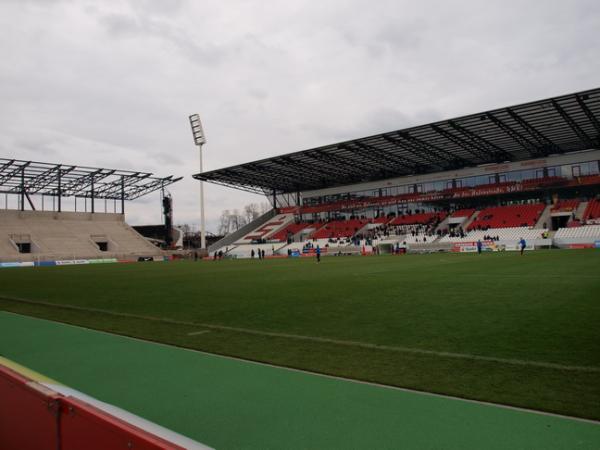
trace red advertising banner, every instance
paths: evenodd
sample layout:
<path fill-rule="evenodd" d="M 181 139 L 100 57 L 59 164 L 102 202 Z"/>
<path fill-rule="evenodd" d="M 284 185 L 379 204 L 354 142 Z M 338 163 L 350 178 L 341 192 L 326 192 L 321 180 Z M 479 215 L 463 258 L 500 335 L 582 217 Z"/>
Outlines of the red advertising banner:
<path fill-rule="evenodd" d="M 334 211 L 362 209 L 374 206 L 386 206 L 410 203 L 433 202 L 443 200 L 459 199 L 483 196 L 500 195 L 512 193 L 534 191 L 546 188 L 558 188 L 600 184 L 600 175 L 591 175 L 569 179 L 558 177 L 549 177 L 518 182 L 508 182 L 469 188 L 457 188 L 427 193 L 416 193 L 393 196 L 386 196 L 344 200 L 338 202 L 314 206 L 281 208 L 280 212 L 298 213 L 305 214 Z"/>

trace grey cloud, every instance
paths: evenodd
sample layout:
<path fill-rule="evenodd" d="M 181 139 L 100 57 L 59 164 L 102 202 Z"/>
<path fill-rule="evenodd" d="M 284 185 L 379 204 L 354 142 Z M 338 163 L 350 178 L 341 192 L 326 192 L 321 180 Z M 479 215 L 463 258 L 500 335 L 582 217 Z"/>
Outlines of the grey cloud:
<path fill-rule="evenodd" d="M 206 41 L 201 44 L 192 38 L 183 28 L 176 26 L 162 18 L 137 12 L 123 13 L 116 13 L 99 14 L 99 22 L 105 27 L 108 34 L 111 38 L 134 38 L 138 37 L 143 39 L 152 38 L 165 42 L 182 52 L 190 61 L 215 64 L 223 60 L 230 53 L 228 48 L 218 46 Z"/>
<path fill-rule="evenodd" d="M 198 153 L 191 139 L 187 115 L 197 112 L 202 116 L 208 139 L 204 152 L 205 169 L 211 169 L 492 108 L 598 86 L 600 42 L 594 38 L 600 28 L 600 3 L 590 0 L 527 2 L 514 0 L 413 2 L 405 0 L 334 0 L 327 2 L 233 0 L 229 1 L 127 0 L 108 2 L 97 0 L 13 0 L 0 2 L 0 156 L 149 171 L 161 175 L 185 176 L 184 180 L 169 188 L 174 197 L 176 222 L 198 223 L 198 183 L 189 176 L 198 170 Z M 262 200 L 256 196 L 207 184 L 207 223 L 214 225 L 222 209 L 241 208 L 245 203 Z M 128 205 L 128 220 L 134 223 L 159 223 L 158 194 Z"/>
<path fill-rule="evenodd" d="M 135 16 L 125 14 L 109 13 L 101 17 L 100 22 L 105 25 L 108 32 L 112 35 L 117 37 L 122 36 L 134 36 L 144 31 L 141 25 Z M 98 12 L 95 9 L 94 12 Z"/>

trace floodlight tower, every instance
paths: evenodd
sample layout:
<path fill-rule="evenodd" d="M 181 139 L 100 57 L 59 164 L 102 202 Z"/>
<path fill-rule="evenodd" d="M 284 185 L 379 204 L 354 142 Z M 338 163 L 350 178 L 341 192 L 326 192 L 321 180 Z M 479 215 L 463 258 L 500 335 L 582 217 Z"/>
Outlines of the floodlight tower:
<path fill-rule="evenodd" d="M 200 173 L 203 173 L 203 168 L 202 147 L 206 142 L 206 140 L 199 114 L 194 114 L 189 116 L 189 119 L 195 145 L 197 145 L 199 150 L 199 165 Z M 201 233 L 201 249 L 206 249 L 205 223 L 204 202 L 203 181 L 200 179 L 200 209 L 201 221 L 200 225 Z"/>

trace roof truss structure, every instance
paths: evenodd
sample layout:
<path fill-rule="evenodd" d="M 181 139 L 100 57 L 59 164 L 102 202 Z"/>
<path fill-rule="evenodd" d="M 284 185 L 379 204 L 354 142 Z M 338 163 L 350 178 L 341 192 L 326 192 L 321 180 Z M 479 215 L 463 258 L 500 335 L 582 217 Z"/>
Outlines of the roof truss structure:
<path fill-rule="evenodd" d="M 152 173 L 141 172 L 50 163 L 0 158 L 0 193 L 9 194 L 36 195 L 43 195 L 61 197 L 79 197 L 101 199 L 132 200 L 172 184 L 182 179 L 171 176 L 161 178 L 152 176 Z"/>
<path fill-rule="evenodd" d="M 600 147 L 600 88 L 493 110 L 461 117 L 329 145 L 193 175 L 196 179 L 251 192 L 272 194 L 305 191 L 411 175 L 451 170 L 483 164 L 515 161 Z"/>

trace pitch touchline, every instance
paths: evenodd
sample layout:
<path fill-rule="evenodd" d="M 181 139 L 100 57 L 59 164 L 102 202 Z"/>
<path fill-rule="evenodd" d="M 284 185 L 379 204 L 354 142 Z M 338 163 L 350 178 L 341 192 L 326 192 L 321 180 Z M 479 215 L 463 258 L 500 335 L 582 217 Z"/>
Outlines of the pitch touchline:
<path fill-rule="evenodd" d="M 590 366 L 568 365 L 538 361 L 533 361 L 477 355 L 461 353 L 430 350 L 407 347 L 382 345 L 320 337 L 265 331 L 236 327 L 203 323 L 199 323 L 141 315 L 130 314 L 94 308 L 88 308 L 79 306 L 60 304 L 55 304 L 50 302 L 2 296 L 4 300 L 51 307 L 89 312 L 93 312 L 120 317 L 125 317 L 172 324 L 226 331 L 255 335 L 307 341 L 370 349 L 390 351 L 394 352 L 418 354 L 479 361 L 483 361 L 525 366 L 546 368 L 560 370 L 600 373 L 600 367 Z M 205 331 L 189 333 L 188 336 L 205 333 Z"/>

